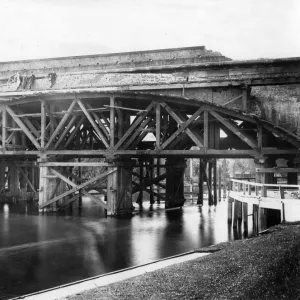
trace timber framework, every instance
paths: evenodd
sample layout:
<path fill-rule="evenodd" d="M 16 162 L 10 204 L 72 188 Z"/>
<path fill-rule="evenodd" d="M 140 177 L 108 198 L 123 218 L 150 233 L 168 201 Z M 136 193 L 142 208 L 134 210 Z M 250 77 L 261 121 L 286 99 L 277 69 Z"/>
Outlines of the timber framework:
<path fill-rule="evenodd" d="M 245 61 L 233 61 L 215 52 L 209 51 L 201 47 L 149 51 L 14 62 L 0 63 L 0 108 L 1 112 L 0 195 L 22 199 L 39 199 L 39 209 L 44 210 L 54 210 L 65 207 L 85 196 L 104 208 L 109 214 L 115 215 L 132 212 L 132 194 L 139 192 L 138 201 L 142 201 L 143 190 L 150 194 L 150 201 L 165 201 L 166 207 L 182 206 L 184 202 L 184 173 L 187 158 L 199 158 L 202 171 L 199 186 L 206 181 L 210 196 L 216 195 L 216 158 L 253 158 L 260 166 L 274 167 L 278 159 L 287 160 L 289 169 L 298 167 L 300 140 L 296 134 L 277 124 L 272 123 L 251 112 L 251 86 L 300 83 L 300 58 L 269 60 Z M 295 175 L 290 175 L 291 183 L 295 183 Z M 93 172 L 83 172 L 87 167 Z M 203 194 L 198 201 L 203 203 Z M 91 192 L 97 190 L 98 196 Z"/>

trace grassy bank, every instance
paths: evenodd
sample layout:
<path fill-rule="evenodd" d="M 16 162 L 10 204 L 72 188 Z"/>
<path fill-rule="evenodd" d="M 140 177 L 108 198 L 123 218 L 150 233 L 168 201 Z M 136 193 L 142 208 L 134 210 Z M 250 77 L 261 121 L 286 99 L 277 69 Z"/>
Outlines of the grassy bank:
<path fill-rule="evenodd" d="M 279 225 L 270 229 L 268 233 L 255 238 L 225 243 L 207 249 L 213 253 L 206 257 L 183 263 L 117 283 L 85 292 L 75 296 L 68 297 L 68 299 L 149 299 L 153 300 L 168 299 L 294 299 L 300 299 L 300 224 L 295 224 L 291 225 Z"/>

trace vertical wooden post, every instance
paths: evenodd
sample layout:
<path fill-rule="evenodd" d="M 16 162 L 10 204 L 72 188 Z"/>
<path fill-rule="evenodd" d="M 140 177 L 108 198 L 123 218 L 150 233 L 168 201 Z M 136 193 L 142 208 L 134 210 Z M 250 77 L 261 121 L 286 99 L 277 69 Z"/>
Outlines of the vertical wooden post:
<path fill-rule="evenodd" d="M 114 147 L 115 143 L 115 107 L 114 109 L 115 103 L 115 99 L 114 97 L 110 97 L 110 130 L 110 147 Z"/>
<path fill-rule="evenodd" d="M 281 223 L 285 223 L 286 220 L 285 215 L 285 204 L 286 203 L 282 202 L 281 213 Z"/>
<path fill-rule="evenodd" d="M 6 165 L 4 160 L 1 160 L 0 163 L 0 191 L 3 191 L 3 195 L 5 192 L 5 181 L 6 183 L 5 177 L 5 173 Z"/>
<path fill-rule="evenodd" d="M 209 162 L 208 165 L 208 182 L 207 182 L 210 187 L 210 190 L 208 196 L 209 200 L 208 198 L 209 205 L 213 205 L 213 196 L 212 192 L 213 194 L 212 187 L 212 170 L 213 166 L 212 162 Z"/>
<path fill-rule="evenodd" d="M 39 205 L 41 205 L 45 203 L 45 202 L 50 199 L 47 199 L 47 180 L 46 176 L 48 175 L 48 167 L 44 167 L 39 166 L 40 170 L 39 191 Z M 46 162 L 47 160 L 47 158 L 46 157 L 42 157 L 38 159 L 38 162 Z M 40 209 L 40 212 L 43 212 L 44 210 L 45 209 Z"/>
<path fill-rule="evenodd" d="M 204 113 L 204 147 L 208 147 L 209 131 L 209 120 L 208 111 L 205 110 Z"/>
<path fill-rule="evenodd" d="M 225 199 L 227 195 L 226 195 L 227 179 L 226 174 L 227 174 L 226 170 L 227 168 L 226 161 L 224 158 L 222 163 L 223 173 L 223 198 Z M 231 184 L 233 184 L 232 181 Z M 231 189 L 233 190 L 232 187 Z"/>
<path fill-rule="evenodd" d="M 281 186 L 279 186 L 280 198 L 283 199 L 285 198 L 284 192 L 284 188 Z"/>
<path fill-rule="evenodd" d="M 248 101 L 250 92 L 250 90 L 248 86 L 246 87 L 242 90 L 242 109 L 245 111 L 249 110 L 248 109 L 248 103 L 249 105 Z"/>
<path fill-rule="evenodd" d="M 160 142 L 161 126 L 161 107 L 159 103 L 156 103 L 156 148 L 157 150 L 160 146 Z"/>
<path fill-rule="evenodd" d="M 217 163 L 216 159 L 213 159 L 212 165 L 213 171 L 213 181 L 214 191 L 213 195 L 214 199 L 213 198 L 214 202 L 215 207 L 217 204 L 217 197 L 218 199 L 217 192 Z"/>
<path fill-rule="evenodd" d="M 256 236 L 258 233 L 258 214 L 259 206 L 255 204 L 253 204 L 253 232 Z"/>
<path fill-rule="evenodd" d="M 120 109 L 118 108 L 116 109 L 117 113 L 117 122 L 118 128 L 117 130 L 118 140 L 121 139 L 124 133 L 124 118 L 123 111 Z M 118 101 L 117 104 L 118 106 L 122 107 L 122 101 Z"/>
<path fill-rule="evenodd" d="M 7 133 L 7 114 L 6 107 L 3 107 L 2 110 L 2 153 L 5 154 L 6 147 Z"/>
<path fill-rule="evenodd" d="M 159 177 L 161 173 L 160 170 L 160 158 L 157 158 L 157 177 Z M 157 186 L 157 187 L 157 192 L 160 196 L 161 190 L 159 186 Z M 157 197 L 157 203 L 160 204 L 160 197 Z"/>
<path fill-rule="evenodd" d="M 154 164 L 153 157 L 152 160 L 151 158 L 149 162 L 148 160 L 148 167 L 147 169 L 148 177 L 151 183 L 153 179 L 153 162 Z M 150 204 L 154 204 L 155 200 L 154 202 L 154 197 L 152 191 L 153 193 L 153 184 L 150 184 L 149 188 L 150 190 Z"/>
<path fill-rule="evenodd" d="M 241 224 L 242 218 L 242 202 L 235 200 L 234 203 L 234 215 L 233 226 L 236 226 Z"/>
<path fill-rule="evenodd" d="M 219 195 L 218 194 L 219 199 L 219 203 L 221 201 L 221 197 L 222 183 L 221 168 L 221 166 L 219 166 L 218 171 L 218 178 L 219 186 L 218 184 L 219 191 L 218 189 Z"/>
<path fill-rule="evenodd" d="M 46 130 L 46 111 L 45 106 L 46 104 L 44 100 L 41 100 L 41 148 L 44 148 L 45 146 Z"/>
<path fill-rule="evenodd" d="M 243 217 L 244 233 L 247 234 L 248 232 L 248 203 L 243 203 Z"/>
<path fill-rule="evenodd" d="M 199 188 L 197 204 L 198 204 L 202 206 L 203 204 L 203 194 L 204 172 L 205 171 L 203 165 L 202 159 L 199 159 L 199 167 L 198 184 L 198 188 Z"/>
<path fill-rule="evenodd" d="M 234 200 L 233 205 L 234 206 L 233 209 L 234 213 L 233 211 L 233 227 L 237 227 L 237 219 L 238 215 L 237 208 L 237 200 Z"/>
<path fill-rule="evenodd" d="M 140 204 L 141 205 L 142 205 L 143 199 L 143 165 L 144 163 L 141 157 L 139 160 L 140 173 L 139 171 L 139 179 L 140 189 L 138 197 L 136 203 Z"/>
<path fill-rule="evenodd" d="M 258 148 L 260 148 L 260 150 L 263 146 L 263 129 L 261 124 L 258 124 L 258 134 L 257 132 L 258 140 Z"/>
<path fill-rule="evenodd" d="M 79 195 L 78 201 L 78 205 L 80 211 L 82 207 L 82 199 L 81 190 L 78 191 L 80 196 Z M 78 176 L 81 180 L 82 176 L 82 168 L 80 165 L 78 168 Z M 81 160 L 80 156 L 79 158 L 78 156 L 78 162 L 82 161 Z M 76 183 L 79 184 L 80 184 L 80 182 Z"/>
<path fill-rule="evenodd" d="M 232 218 L 233 204 L 234 200 L 231 198 L 229 198 L 228 201 L 228 224 L 231 225 L 232 223 Z"/>
<path fill-rule="evenodd" d="M 179 207 L 183 206 L 185 201 L 184 194 L 184 173 L 186 165 L 186 162 L 184 158 L 175 158 L 167 158 L 166 165 L 166 189 L 165 206 L 166 208 Z"/>

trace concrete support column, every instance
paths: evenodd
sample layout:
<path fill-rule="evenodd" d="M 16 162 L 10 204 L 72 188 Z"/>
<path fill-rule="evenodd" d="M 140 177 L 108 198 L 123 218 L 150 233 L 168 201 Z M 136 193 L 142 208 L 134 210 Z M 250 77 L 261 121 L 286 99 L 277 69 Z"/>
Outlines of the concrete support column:
<path fill-rule="evenodd" d="M 112 161 L 112 168 L 116 166 L 117 171 L 109 175 L 107 179 L 107 199 L 108 209 L 107 214 L 112 215 L 131 214 L 133 210 L 132 199 L 132 169 L 135 163 L 129 159 L 125 159 L 123 160 L 116 160 Z"/>
<path fill-rule="evenodd" d="M 167 175 L 166 182 L 166 197 L 165 206 L 166 208 L 179 207 L 183 206 L 185 201 L 184 194 L 184 173 L 186 165 L 186 162 L 184 158 L 168 158 L 166 161 L 166 171 Z"/>

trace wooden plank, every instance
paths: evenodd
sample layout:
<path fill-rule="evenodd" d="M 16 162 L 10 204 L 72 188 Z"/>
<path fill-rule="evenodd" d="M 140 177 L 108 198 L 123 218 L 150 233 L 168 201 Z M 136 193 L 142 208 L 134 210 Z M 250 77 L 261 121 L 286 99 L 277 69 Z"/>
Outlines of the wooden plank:
<path fill-rule="evenodd" d="M 71 112 L 72 112 L 76 104 L 76 100 L 73 100 L 67 111 L 65 113 L 63 117 L 58 125 L 51 136 L 50 137 L 45 147 L 46 149 L 49 148 L 49 147 L 62 128 L 69 117 Z"/>
<path fill-rule="evenodd" d="M 95 122 L 93 118 L 91 117 L 90 113 L 89 113 L 80 99 L 78 99 L 77 102 L 80 107 L 89 121 L 92 126 L 97 134 L 99 139 L 105 146 L 107 149 L 109 146 L 109 145 L 107 141 L 105 136 L 103 135 L 98 126 Z"/>
<path fill-rule="evenodd" d="M 64 192 L 64 193 L 49 200 L 44 203 L 40 206 L 39 207 L 40 209 L 45 207 L 63 198 L 68 195 L 77 191 L 87 186 L 96 181 L 108 176 L 109 175 L 116 171 L 116 168 L 111 169 L 113 170 L 107 171 L 79 185 L 68 191 Z M 63 180 L 61 177 L 62 175 L 61 174 L 54 170 L 56 172 L 53 172 L 53 168 L 51 171 L 56 175 Z M 63 176 L 65 179 L 66 177 Z"/>
<path fill-rule="evenodd" d="M 36 139 L 32 134 L 27 128 L 23 122 L 22 120 L 17 117 L 16 118 L 16 113 L 8 106 L 6 106 L 6 110 L 12 117 L 17 124 L 23 131 L 33 144 L 37 149 L 40 149 L 41 147 L 39 143 L 38 143 Z"/>
<path fill-rule="evenodd" d="M 129 136 L 140 124 L 146 117 L 147 115 L 153 107 L 154 106 L 154 102 L 150 102 L 152 103 L 146 108 L 146 111 L 141 114 L 133 123 L 127 131 L 114 147 L 114 150 L 117 150 Z"/>
<path fill-rule="evenodd" d="M 71 119 L 68 124 L 65 128 L 63 132 L 60 136 L 56 143 L 55 142 L 54 149 L 57 149 L 62 140 L 64 139 L 67 134 L 71 129 L 74 125 L 75 120 L 76 122 L 77 117 L 75 114 Z"/>
<path fill-rule="evenodd" d="M 244 133 L 243 133 L 239 127 L 231 122 L 228 121 L 221 116 L 216 112 L 212 111 L 210 111 L 210 114 L 213 116 L 220 122 L 236 135 L 243 141 L 251 147 L 251 148 L 255 149 L 259 148 L 255 140 L 254 142 L 254 139 L 248 136 Z"/>

